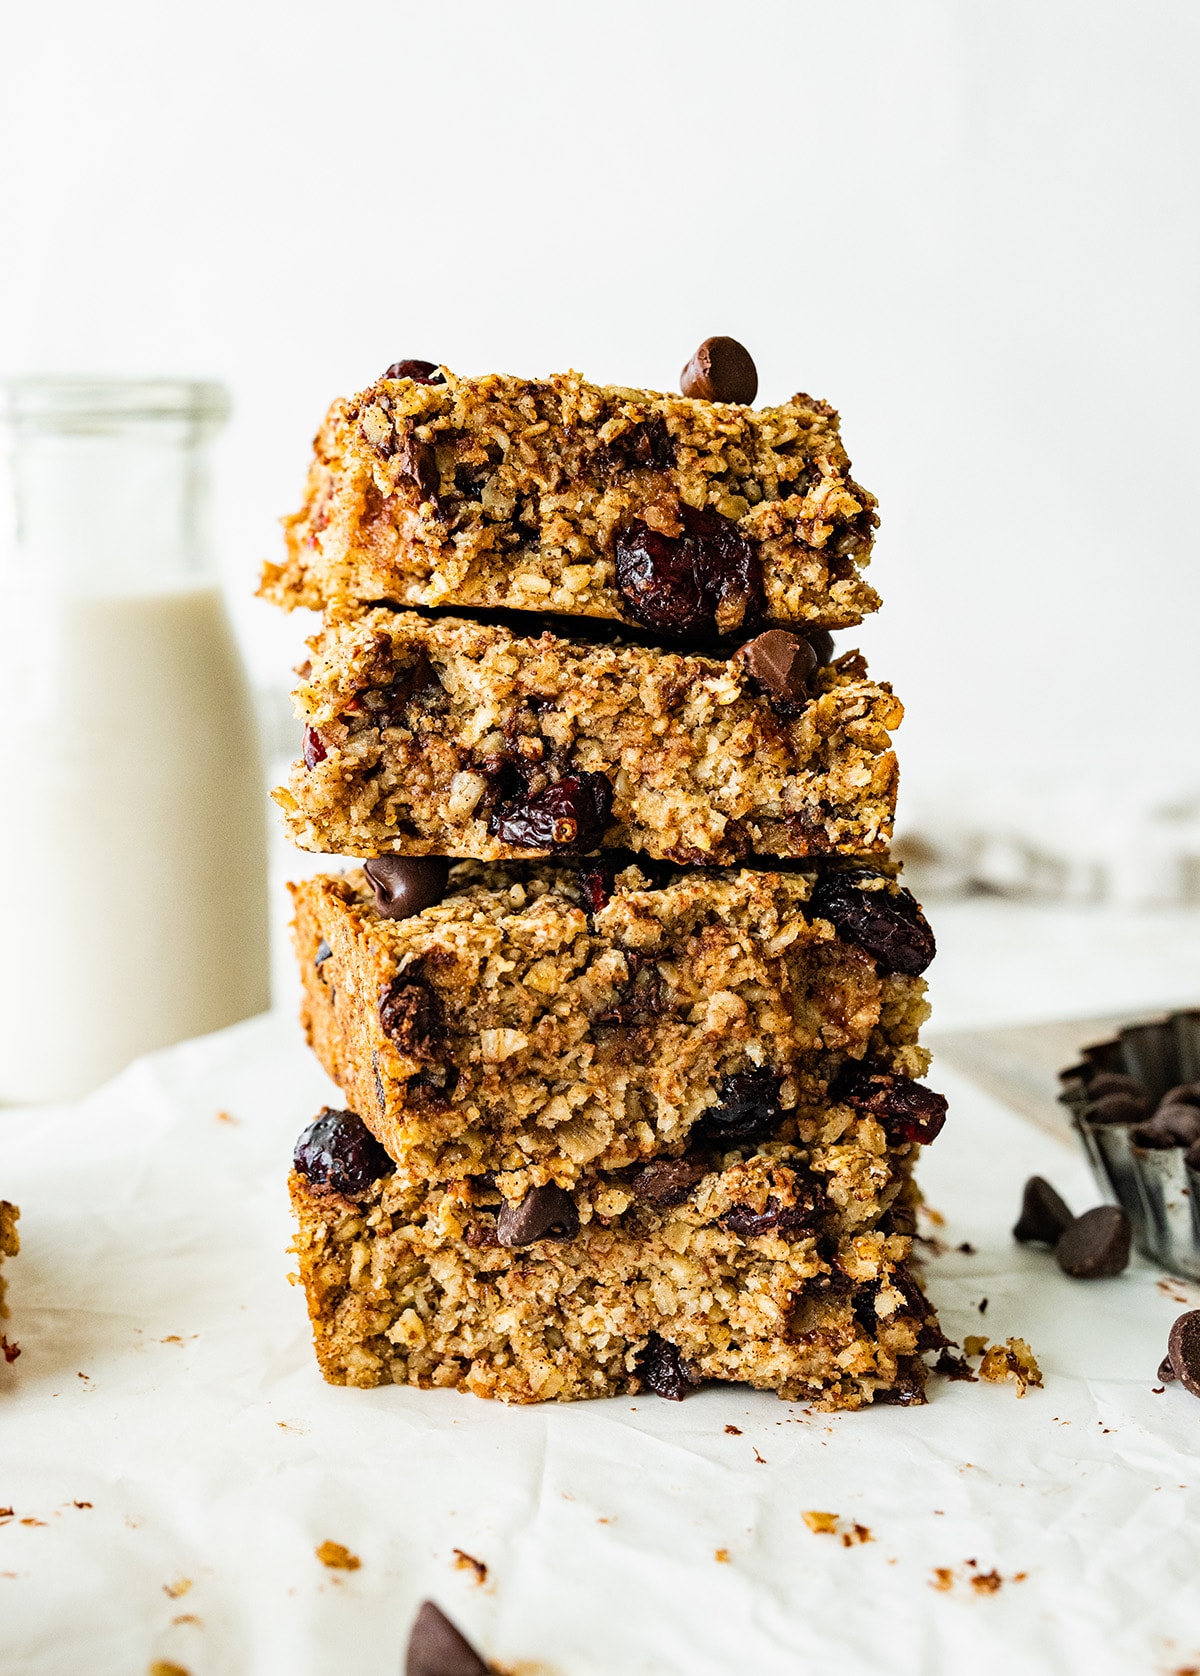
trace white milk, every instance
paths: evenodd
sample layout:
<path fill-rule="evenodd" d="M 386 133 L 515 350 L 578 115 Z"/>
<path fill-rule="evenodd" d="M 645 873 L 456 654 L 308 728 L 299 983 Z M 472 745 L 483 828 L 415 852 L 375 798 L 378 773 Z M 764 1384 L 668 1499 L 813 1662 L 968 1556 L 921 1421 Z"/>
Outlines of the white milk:
<path fill-rule="evenodd" d="M 25 611 L 9 600 L 0 641 L 0 1102 L 69 1098 L 95 1085 L 142 1052 L 226 1025 L 268 1006 L 264 787 L 249 693 L 219 590 L 210 584 L 163 591 L 31 600 Z"/>

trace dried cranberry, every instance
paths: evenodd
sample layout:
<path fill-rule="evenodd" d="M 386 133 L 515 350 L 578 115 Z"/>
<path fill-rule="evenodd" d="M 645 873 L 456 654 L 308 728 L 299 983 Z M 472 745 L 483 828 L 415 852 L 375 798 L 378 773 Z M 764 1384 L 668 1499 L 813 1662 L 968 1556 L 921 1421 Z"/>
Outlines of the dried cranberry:
<path fill-rule="evenodd" d="M 580 869 L 578 876 L 578 883 L 588 914 L 594 918 L 610 900 L 614 888 L 617 863 L 612 858 L 602 857 Z"/>
<path fill-rule="evenodd" d="M 390 1173 L 393 1167 L 384 1149 L 367 1128 L 362 1119 L 353 1111 L 324 1108 L 317 1118 L 302 1133 L 296 1143 L 293 1157 L 294 1167 L 314 1185 L 327 1186 L 346 1197 L 361 1196 L 369 1190 L 374 1181 Z"/>
<path fill-rule="evenodd" d="M 640 523 L 618 539 L 616 546 L 617 585 L 633 618 L 662 633 L 685 636 L 708 635 L 755 627 L 764 619 L 765 603 L 760 562 L 752 546 L 738 532 L 735 525 L 710 509 L 698 510 L 686 507 L 680 509 L 684 530 L 680 537 L 667 537 Z"/>
<path fill-rule="evenodd" d="M 778 1097 L 782 1079 L 770 1070 L 757 1069 L 725 1077 L 718 1090 L 718 1103 L 704 1111 L 698 1126 L 699 1136 L 713 1144 L 732 1147 L 739 1147 L 763 1140 L 773 1133 L 783 1119 Z"/>
<path fill-rule="evenodd" d="M 441 1056 L 445 1032 L 437 997 L 411 969 L 396 978 L 384 991 L 379 1004 L 380 1023 L 385 1035 L 406 1055 L 419 1063 L 432 1063 Z"/>
<path fill-rule="evenodd" d="M 651 1333 L 639 1360 L 639 1372 L 647 1387 L 658 1396 L 674 1401 L 680 1401 L 701 1383 L 700 1377 L 683 1358 L 677 1347 L 656 1333 Z"/>
<path fill-rule="evenodd" d="M 913 1142 L 928 1144 L 938 1137 L 946 1120 L 948 1102 L 944 1096 L 899 1073 L 875 1070 L 864 1066 L 855 1068 L 845 1080 L 840 1090 L 840 1097 L 860 1111 L 876 1119 L 892 1142 L 899 1144 Z"/>
<path fill-rule="evenodd" d="M 408 378 L 414 382 L 425 385 L 437 385 L 445 383 L 445 377 L 437 364 L 418 359 L 409 359 L 391 363 L 384 376 L 390 379 Z"/>
<path fill-rule="evenodd" d="M 776 1196 L 768 1196 L 763 1211 L 757 1213 L 749 1205 L 737 1204 L 720 1220 L 728 1230 L 744 1238 L 749 1238 L 771 1231 L 785 1231 L 810 1226 L 823 1196 L 813 1183 L 811 1187 L 803 1196 L 805 1202 L 784 1208 Z"/>
<path fill-rule="evenodd" d="M 320 734 L 311 727 L 306 727 L 304 732 L 303 745 L 303 757 L 307 768 L 311 769 L 327 758 L 327 748 Z"/>
<path fill-rule="evenodd" d="M 620 436 L 609 442 L 603 452 L 603 460 L 617 467 L 667 468 L 676 464 L 676 445 L 668 430 L 664 418 L 659 416 L 632 426 Z"/>
<path fill-rule="evenodd" d="M 613 796 L 611 784 L 603 774 L 583 772 L 567 775 L 534 794 L 521 792 L 493 810 L 489 818 L 489 831 L 505 844 L 529 848 L 586 851 L 597 847 L 610 821 Z"/>
<path fill-rule="evenodd" d="M 831 872 L 819 880 L 810 899 L 813 916 L 830 920 L 841 937 L 858 945 L 875 958 L 881 971 L 916 975 L 926 970 L 937 952 L 932 932 L 917 902 L 906 889 L 867 891 L 857 881 L 873 876 L 859 872 Z"/>

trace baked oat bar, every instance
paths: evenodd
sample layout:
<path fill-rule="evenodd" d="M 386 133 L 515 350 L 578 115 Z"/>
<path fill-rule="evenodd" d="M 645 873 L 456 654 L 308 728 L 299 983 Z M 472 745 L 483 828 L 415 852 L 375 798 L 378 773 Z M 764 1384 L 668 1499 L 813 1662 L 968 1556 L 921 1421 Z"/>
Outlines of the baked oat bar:
<path fill-rule="evenodd" d="M 20 1212 L 15 1205 L 7 1201 L 0 1201 L 0 1266 L 4 1258 L 15 1256 L 19 1249 L 19 1238 L 16 1227 Z M 0 1318 L 7 1317 L 8 1311 L 5 1301 L 6 1282 L 0 1272 Z"/>
<path fill-rule="evenodd" d="M 728 660 L 633 644 L 580 644 L 548 634 L 525 639 L 507 626 L 381 608 L 334 614 L 311 644 L 311 664 L 294 700 L 306 725 L 304 755 L 277 796 L 292 840 L 303 849 L 362 857 L 390 852 L 498 859 L 617 846 L 684 863 L 733 863 L 752 853 L 784 857 L 882 851 L 891 832 L 898 776 L 889 734 L 904 712 L 888 686 L 869 680 L 862 658 L 852 652 L 822 667 L 807 641 L 777 629 L 754 639 Z M 792 661 L 759 655 L 789 647 Z"/>
<path fill-rule="evenodd" d="M 509 1197 L 551 1180 L 567 1187 L 589 1168 L 615 1169 L 660 1155 L 680 1154 L 699 1137 L 743 1141 L 781 1136 L 811 1141 L 826 1118 L 817 1108 L 855 1069 L 889 1073 L 896 1085 L 939 1099 L 912 1081 L 928 1068 L 917 1034 L 928 1012 L 921 972 L 933 956 L 933 939 L 912 898 L 886 871 L 866 876 L 841 864 L 712 873 L 613 862 L 576 869 L 561 863 L 459 864 L 421 912 L 398 918 L 383 880 L 378 899 L 361 870 L 292 884 L 305 1031 L 320 1060 L 410 1182 L 493 1172 Z M 430 868 L 428 862 L 380 863 L 371 868 Z"/>
<path fill-rule="evenodd" d="M 424 379 L 386 377 L 354 398 L 334 403 L 317 438 L 303 508 L 286 521 L 288 559 L 265 568 L 262 595 L 286 607 L 386 600 L 406 606 L 508 607 L 612 618 L 693 637 L 748 630 L 767 622 L 835 627 L 856 624 L 880 602 L 863 577 L 877 521 L 874 498 L 852 480 L 834 409 L 806 395 L 763 409 L 589 383 L 573 372 L 540 381 L 495 375 L 462 379 L 443 369 Z"/>
<path fill-rule="evenodd" d="M 945 1345 L 932 1310 L 908 1270 L 913 1198 L 906 1160 L 897 1160 L 875 1121 L 846 1111 L 837 1144 L 802 1149 L 774 1146 L 747 1156 L 653 1164 L 625 1174 L 591 1176 L 573 1189 L 537 1188 L 519 1205 L 506 1204 L 496 1188 L 476 1180 L 441 1186 L 403 1183 L 354 1113 L 325 1111 L 301 1137 L 289 1186 L 299 1227 L 295 1246 L 322 1373 L 333 1384 L 449 1386 L 512 1402 L 575 1399 L 649 1390 L 677 1399 L 703 1380 L 741 1381 L 828 1409 L 858 1408 L 875 1401 L 921 1402 L 925 1373 L 921 1352 Z M 838 1199 L 841 1174 L 870 1188 Z"/>

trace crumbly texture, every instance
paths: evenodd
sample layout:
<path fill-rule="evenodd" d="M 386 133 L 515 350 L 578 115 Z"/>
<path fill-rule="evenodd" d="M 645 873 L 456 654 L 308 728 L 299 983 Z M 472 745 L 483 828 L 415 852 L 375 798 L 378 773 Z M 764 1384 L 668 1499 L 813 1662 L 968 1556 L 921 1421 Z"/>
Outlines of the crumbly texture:
<path fill-rule="evenodd" d="M 583 645 L 549 634 L 523 639 L 504 626 L 380 609 L 335 615 L 310 643 L 311 665 L 295 696 L 298 713 L 320 741 L 276 793 L 292 840 L 301 848 L 360 857 L 390 852 L 498 859 L 550 853 L 496 823 L 505 810 L 566 775 L 600 775 L 611 792 L 611 819 L 583 848 L 620 847 L 683 863 L 734 863 L 752 853 L 784 857 L 881 851 L 891 833 L 898 773 L 889 735 L 904 713 L 888 686 L 869 681 L 862 658 L 851 652 L 814 675 L 812 698 L 789 708 L 761 690 L 742 658 L 711 658 L 631 644 Z"/>
<path fill-rule="evenodd" d="M 388 600 L 404 605 L 536 609 L 636 621 L 616 584 L 615 542 L 639 524 L 670 538 L 681 531 L 681 509 L 711 509 L 747 540 L 761 568 L 768 621 L 838 627 L 857 623 L 880 602 L 863 576 L 877 522 L 874 498 L 852 480 L 834 409 L 804 394 L 781 406 L 758 409 L 588 383 L 572 372 L 540 381 L 493 375 L 429 385 L 386 378 L 354 398 L 334 403 L 318 435 L 303 508 L 285 521 L 288 555 L 283 566 L 266 565 L 261 593 L 285 607 Z M 733 607 L 727 631 L 742 622 Z"/>
<path fill-rule="evenodd" d="M 0 1262 L 7 1257 L 15 1256 L 19 1250 L 19 1238 L 16 1225 L 20 1212 L 15 1205 L 7 1201 L 0 1201 Z M 0 1273 L 0 1318 L 7 1316 L 8 1312 L 5 1300 L 6 1282 Z"/>
<path fill-rule="evenodd" d="M 456 866 L 443 901 L 408 919 L 382 918 L 361 872 L 314 878 L 292 886 L 305 1032 L 322 1063 L 410 1182 L 494 1172 L 510 1198 L 551 1180 L 568 1187 L 587 1169 L 621 1167 L 652 1157 L 682 1154 L 727 1076 L 763 1070 L 779 1077 L 780 1134 L 833 1146 L 851 1119 L 849 1108 L 824 1106 L 829 1086 L 847 1061 L 865 1058 L 910 1077 L 924 1075 L 929 1057 L 916 1041 L 928 1011 L 921 977 L 879 974 L 875 960 L 806 909 L 821 868 L 725 872 L 675 871 L 656 889 L 634 864 L 616 876 L 608 903 L 590 914 L 575 868 L 547 863 Z M 873 888 L 894 892 L 895 881 L 882 876 Z"/>
<path fill-rule="evenodd" d="M 578 1399 L 661 1388 L 648 1356 L 686 1380 L 740 1381 L 827 1409 L 858 1408 L 877 1400 L 921 1401 L 925 1374 L 920 1352 L 944 1344 L 932 1311 L 904 1265 L 910 1251 L 907 1165 L 889 1159 L 883 1135 L 870 1119 L 858 1119 L 836 1147 L 802 1153 L 782 1146 L 717 1162 L 682 1202 L 664 1209 L 642 1203 L 629 1183 L 616 1176 L 596 1176 L 575 1189 L 580 1226 L 576 1236 L 508 1250 L 495 1242 L 497 1192 L 475 1182 L 434 1188 L 385 1177 L 355 1201 L 292 1173 L 290 1186 L 299 1228 L 296 1246 L 321 1371 L 333 1384 L 451 1386 L 511 1402 Z M 850 1152 L 860 1152 L 877 1174 L 877 1192 L 851 1215 L 831 1206 L 803 1226 L 779 1225 L 753 1235 L 733 1230 L 748 1213 L 785 1212 L 803 1201 L 804 1183 L 836 1173 Z"/>

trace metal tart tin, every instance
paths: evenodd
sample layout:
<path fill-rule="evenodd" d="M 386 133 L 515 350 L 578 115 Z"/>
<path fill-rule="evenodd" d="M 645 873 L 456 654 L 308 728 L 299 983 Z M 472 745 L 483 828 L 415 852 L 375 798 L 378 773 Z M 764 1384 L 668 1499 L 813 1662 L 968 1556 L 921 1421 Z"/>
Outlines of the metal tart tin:
<path fill-rule="evenodd" d="M 1083 1048 L 1080 1062 L 1060 1072 L 1060 1100 L 1069 1110 L 1101 1191 L 1124 1209 L 1131 1221 L 1135 1245 L 1141 1254 L 1184 1279 L 1200 1280 L 1200 1173 L 1185 1163 L 1186 1147 L 1146 1148 L 1133 1143 L 1131 1132 L 1143 1119 L 1118 1124 L 1094 1121 L 1096 1103 L 1088 1094 L 1089 1080 L 1104 1070 L 1130 1076 L 1142 1085 L 1154 1106 L 1175 1085 L 1200 1081 L 1200 1007 L 1124 1027 L 1115 1037 Z"/>

